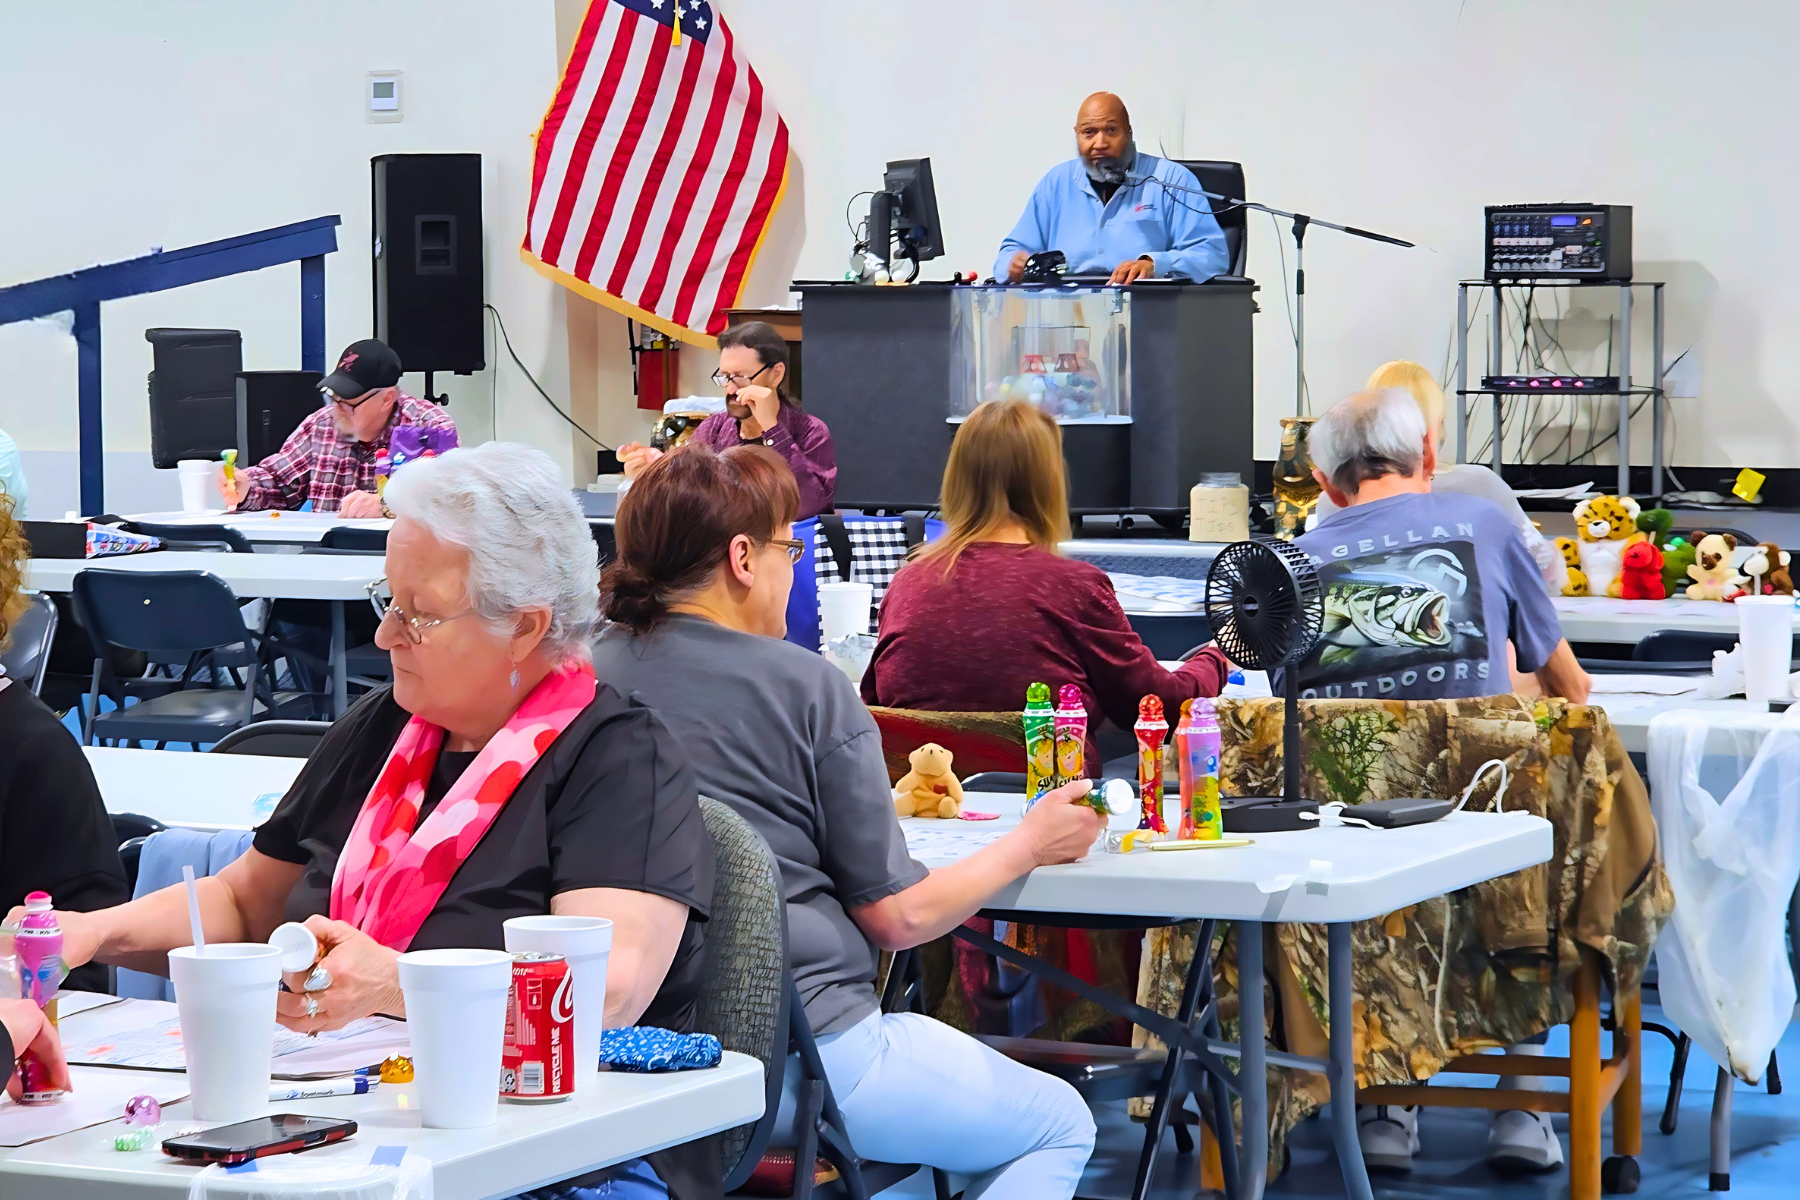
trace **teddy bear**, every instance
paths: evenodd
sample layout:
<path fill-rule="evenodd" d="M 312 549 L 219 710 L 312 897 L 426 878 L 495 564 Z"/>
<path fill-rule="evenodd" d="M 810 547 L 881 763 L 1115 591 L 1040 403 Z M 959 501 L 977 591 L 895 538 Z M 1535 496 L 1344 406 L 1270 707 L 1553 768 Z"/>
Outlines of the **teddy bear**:
<path fill-rule="evenodd" d="M 1620 598 L 1634 600 L 1663 600 L 1667 594 L 1662 574 L 1664 555 L 1651 541 L 1635 542 L 1627 547 L 1621 559 Z"/>
<path fill-rule="evenodd" d="M 1695 540 L 1696 562 L 1688 568 L 1688 576 L 1696 581 L 1688 586 L 1685 593 L 1688 599 L 1730 601 L 1745 593 L 1744 584 L 1746 580 L 1732 567 L 1731 556 L 1736 547 L 1736 538 L 1730 534 L 1707 534 Z"/>
<path fill-rule="evenodd" d="M 1765 595 L 1792 595 L 1795 589 L 1789 571 L 1790 555 L 1772 543 L 1762 543 L 1755 546 L 1740 568 L 1744 574 L 1753 578 L 1755 593 Z"/>
<path fill-rule="evenodd" d="M 1624 550 L 1634 543 L 1649 540 L 1649 536 L 1637 528 L 1640 506 L 1631 497 L 1602 495 L 1582 502 L 1573 510 L 1577 539 L 1557 539 L 1557 544 L 1567 560 L 1573 547 L 1586 594 L 1619 597 L 1620 571 Z M 1565 595 L 1582 595 L 1573 572 L 1564 590 Z"/>
<path fill-rule="evenodd" d="M 961 785 L 951 770 L 953 753 L 936 743 L 925 743 L 912 751 L 908 758 L 912 769 L 894 786 L 896 812 L 899 817 L 933 817 L 950 819 L 958 816 L 963 793 Z"/>

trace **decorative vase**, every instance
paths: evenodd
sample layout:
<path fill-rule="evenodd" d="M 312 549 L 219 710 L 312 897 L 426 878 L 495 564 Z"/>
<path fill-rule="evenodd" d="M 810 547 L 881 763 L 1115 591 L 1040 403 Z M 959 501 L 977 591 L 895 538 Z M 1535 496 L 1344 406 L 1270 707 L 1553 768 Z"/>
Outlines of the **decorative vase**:
<path fill-rule="evenodd" d="M 1315 417 L 1285 417 L 1280 419 L 1282 430 L 1280 451 L 1273 470 L 1273 492 L 1275 500 L 1275 536 L 1289 541 L 1304 531 L 1308 517 L 1316 505 L 1321 494 L 1320 486 L 1313 476 L 1313 463 L 1308 450 L 1308 439 Z"/>

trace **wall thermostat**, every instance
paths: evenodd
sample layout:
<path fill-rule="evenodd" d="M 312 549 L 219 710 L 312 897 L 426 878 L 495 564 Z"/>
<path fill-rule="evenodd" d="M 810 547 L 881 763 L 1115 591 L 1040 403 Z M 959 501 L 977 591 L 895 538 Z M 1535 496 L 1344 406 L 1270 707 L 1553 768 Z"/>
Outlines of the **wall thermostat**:
<path fill-rule="evenodd" d="M 402 73 L 398 71 L 370 71 L 366 77 L 365 100 L 368 121 L 372 123 L 399 122 L 403 119 L 402 96 Z"/>

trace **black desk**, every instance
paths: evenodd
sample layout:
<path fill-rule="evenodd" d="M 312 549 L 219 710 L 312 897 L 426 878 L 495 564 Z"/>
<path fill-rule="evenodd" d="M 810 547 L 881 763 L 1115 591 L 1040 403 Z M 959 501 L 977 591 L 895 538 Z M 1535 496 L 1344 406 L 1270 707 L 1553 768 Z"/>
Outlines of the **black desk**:
<path fill-rule="evenodd" d="M 1142 511 L 1178 521 L 1188 508 L 1188 492 L 1203 471 L 1238 471 L 1249 481 L 1253 462 L 1252 318 L 1256 284 L 1245 281 L 1198 284 L 1156 282 L 1131 285 L 1130 425 L 1064 424 L 1065 455 L 1070 466 L 1070 506 L 1077 511 Z M 842 508 L 918 508 L 935 506 L 954 427 L 947 419 L 952 370 L 952 284 L 872 286 L 851 283 L 795 282 L 802 295 L 807 377 L 806 409 L 831 426 L 839 470 L 835 501 Z"/>

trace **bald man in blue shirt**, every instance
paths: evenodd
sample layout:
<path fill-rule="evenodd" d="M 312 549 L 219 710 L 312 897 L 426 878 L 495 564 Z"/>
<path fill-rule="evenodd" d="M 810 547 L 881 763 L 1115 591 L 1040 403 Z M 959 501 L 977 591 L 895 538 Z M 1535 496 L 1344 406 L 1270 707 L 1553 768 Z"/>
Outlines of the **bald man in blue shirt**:
<path fill-rule="evenodd" d="M 1126 284 L 1145 277 L 1170 277 L 1202 282 L 1229 270 L 1225 238 L 1196 177 L 1180 164 L 1136 150 L 1126 106 L 1116 95 L 1098 91 L 1083 102 L 1074 125 L 1078 157 L 1053 168 L 1038 184 L 1021 219 L 1002 244 L 994 271 L 995 279 L 1014 283 L 1022 278 L 1029 255 L 1050 250 L 1063 251 L 1069 274 L 1108 274 L 1110 284 Z"/>

